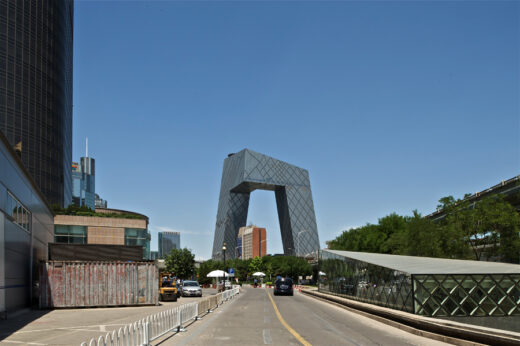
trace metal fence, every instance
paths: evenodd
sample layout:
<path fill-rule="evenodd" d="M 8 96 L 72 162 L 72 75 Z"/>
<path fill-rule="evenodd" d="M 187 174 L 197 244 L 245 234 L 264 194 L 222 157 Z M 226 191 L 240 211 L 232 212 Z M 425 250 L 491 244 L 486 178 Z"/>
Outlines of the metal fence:
<path fill-rule="evenodd" d="M 210 296 L 197 302 L 180 305 L 172 309 L 166 310 L 153 315 L 148 316 L 138 321 L 108 333 L 103 337 L 102 335 L 97 339 L 93 338 L 88 342 L 81 343 L 81 346 L 144 346 L 150 345 L 150 342 L 155 340 L 170 332 L 178 332 L 183 330 L 183 325 L 192 320 L 196 320 L 200 316 L 206 314 L 226 301 L 231 299 L 238 294 L 240 289 L 237 287 L 230 290 Z"/>

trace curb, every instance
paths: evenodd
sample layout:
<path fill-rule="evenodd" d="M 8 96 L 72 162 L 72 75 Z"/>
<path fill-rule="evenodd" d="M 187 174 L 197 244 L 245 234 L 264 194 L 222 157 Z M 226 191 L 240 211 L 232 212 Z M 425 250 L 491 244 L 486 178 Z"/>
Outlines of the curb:
<path fill-rule="evenodd" d="M 496 329 L 487 328 L 442 320 L 433 319 L 401 311 L 359 302 L 345 298 L 319 292 L 306 289 L 302 289 L 301 293 L 332 303 L 348 310 L 382 322 L 414 334 L 449 343 L 462 346 L 477 345 L 487 344 L 488 345 L 520 345 L 520 334 Z"/>

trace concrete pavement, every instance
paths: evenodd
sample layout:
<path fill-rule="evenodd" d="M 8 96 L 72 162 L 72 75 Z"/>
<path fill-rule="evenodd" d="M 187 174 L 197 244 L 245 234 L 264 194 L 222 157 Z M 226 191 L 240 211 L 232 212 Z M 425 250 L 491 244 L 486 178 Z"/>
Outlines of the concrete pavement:
<path fill-rule="evenodd" d="M 179 333 L 162 340 L 161 345 L 260 345 L 268 344 L 279 345 L 424 345 L 447 345 L 441 342 L 414 335 L 321 301 L 305 296 L 298 292 L 293 296 L 272 296 L 272 289 L 250 288 L 245 288 L 238 298 L 220 307 L 200 321 L 195 322 L 183 333 Z"/>
<path fill-rule="evenodd" d="M 0 345 L 13 345 L 17 344 L 38 345 L 78 345 L 82 342 L 104 335 L 109 331 L 116 330 L 123 326 L 137 321 L 147 316 L 179 305 L 197 301 L 202 298 L 190 297 L 183 297 L 174 302 L 163 302 L 158 306 L 125 307 L 68 309 L 59 309 L 50 311 L 34 310 L 19 315 L 0 322 Z M 216 289 L 203 289 L 203 298 L 216 293 Z"/>

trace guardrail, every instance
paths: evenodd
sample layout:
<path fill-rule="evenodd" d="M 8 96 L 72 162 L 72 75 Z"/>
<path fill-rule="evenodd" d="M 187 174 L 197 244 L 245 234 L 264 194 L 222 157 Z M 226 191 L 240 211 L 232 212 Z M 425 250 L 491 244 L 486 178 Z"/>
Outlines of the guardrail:
<path fill-rule="evenodd" d="M 150 342 L 159 338 L 170 332 L 178 332 L 183 331 L 183 325 L 192 320 L 196 320 L 202 315 L 206 314 L 226 301 L 231 299 L 239 293 L 240 288 L 236 288 L 213 295 L 199 301 L 178 306 L 177 307 L 148 316 L 138 321 L 108 333 L 104 337 L 94 338 L 87 342 L 81 343 L 81 346 L 118 346 L 122 345 L 131 346 L 135 345 L 144 346 L 150 345 Z"/>

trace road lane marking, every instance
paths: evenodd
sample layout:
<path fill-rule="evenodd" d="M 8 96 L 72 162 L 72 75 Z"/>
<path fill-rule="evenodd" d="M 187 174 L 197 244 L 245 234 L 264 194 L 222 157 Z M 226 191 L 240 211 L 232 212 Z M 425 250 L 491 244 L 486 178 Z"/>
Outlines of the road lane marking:
<path fill-rule="evenodd" d="M 270 321 L 269 316 L 264 316 L 264 322 L 265 324 L 269 324 Z"/>
<path fill-rule="evenodd" d="M 272 344 L 272 340 L 270 334 L 270 330 L 268 329 L 264 329 L 263 332 L 263 336 L 264 344 Z"/>
<path fill-rule="evenodd" d="M 98 329 L 101 325 L 87 325 L 85 326 L 79 326 L 63 327 L 49 328 L 45 329 L 27 330 L 17 331 L 13 333 L 4 333 L 0 334 L 1 335 L 10 335 L 26 333 L 42 332 L 46 332 L 52 330 L 65 330 L 83 328 L 94 328 Z M 105 327 L 110 326 L 125 326 L 133 323 L 129 322 L 128 323 L 112 324 L 108 324 L 104 325 Z"/>
<path fill-rule="evenodd" d="M 295 330 L 291 328 L 283 318 L 280 313 L 274 301 L 274 300 L 269 293 L 269 292 L 266 288 L 266 293 L 271 301 L 272 304 L 276 314 L 279 320 L 286 329 L 303 345 L 306 346 L 311 346 L 311 344 L 298 334 Z"/>

